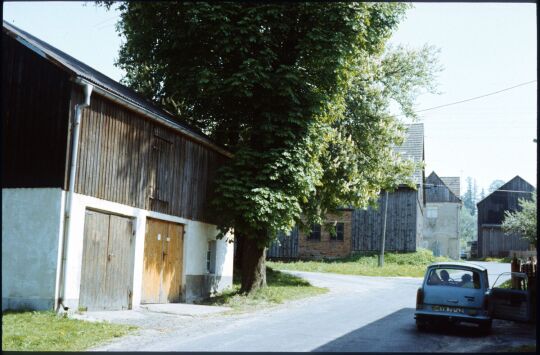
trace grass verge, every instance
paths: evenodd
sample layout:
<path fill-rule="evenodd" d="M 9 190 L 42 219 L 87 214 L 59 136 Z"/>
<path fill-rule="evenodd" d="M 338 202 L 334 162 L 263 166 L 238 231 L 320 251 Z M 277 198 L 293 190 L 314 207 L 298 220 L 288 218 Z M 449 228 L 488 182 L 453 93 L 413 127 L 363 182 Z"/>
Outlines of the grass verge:
<path fill-rule="evenodd" d="M 492 257 L 485 257 L 481 258 L 471 258 L 467 260 L 470 261 L 475 261 L 492 262 L 507 263 L 511 263 L 512 259 L 511 257 L 496 258 Z"/>
<path fill-rule="evenodd" d="M 235 272 L 233 283 L 233 288 L 200 303 L 208 305 L 223 306 L 231 307 L 234 313 L 240 313 L 258 309 L 262 307 L 268 307 L 280 304 L 286 301 L 310 297 L 328 292 L 328 289 L 313 286 L 304 279 L 285 273 L 280 272 L 267 267 L 267 287 L 256 291 L 248 295 L 240 294 L 240 275 Z"/>
<path fill-rule="evenodd" d="M 536 344 L 531 344 L 529 345 L 522 345 L 517 347 L 505 348 L 501 349 L 498 351 L 496 352 L 536 352 Z"/>
<path fill-rule="evenodd" d="M 340 259 L 312 261 L 278 262 L 279 261 L 268 262 L 267 265 L 278 270 L 290 270 L 314 272 L 323 272 L 354 275 L 375 276 L 396 276 L 423 277 L 427 266 L 433 262 L 450 261 L 445 257 L 435 257 L 431 251 L 426 249 L 420 249 L 416 252 L 412 253 L 385 253 L 384 262 L 384 267 L 378 267 L 378 255 L 375 253 L 366 253 Z"/>
<path fill-rule="evenodd" d="M 67 318 L 59 315 L 52 311 L 43 311 L 11 312 L 2 313 L 2 349 L 12 351 L 80 351 L 111 339 L 123 336 L 137 327 L 132 326 L 112 324 L 103 322 L 96 323 Z"/>

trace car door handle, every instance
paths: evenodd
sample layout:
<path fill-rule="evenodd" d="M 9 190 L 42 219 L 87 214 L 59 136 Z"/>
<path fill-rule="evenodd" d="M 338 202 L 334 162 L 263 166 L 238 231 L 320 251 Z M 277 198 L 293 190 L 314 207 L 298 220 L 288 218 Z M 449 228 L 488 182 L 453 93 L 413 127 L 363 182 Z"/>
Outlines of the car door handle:
<path fill-rule="evenodd" d="M 447 302 L 456 303 L 458 303 L 458 300 L 456 299 L 448 299 Z"/>

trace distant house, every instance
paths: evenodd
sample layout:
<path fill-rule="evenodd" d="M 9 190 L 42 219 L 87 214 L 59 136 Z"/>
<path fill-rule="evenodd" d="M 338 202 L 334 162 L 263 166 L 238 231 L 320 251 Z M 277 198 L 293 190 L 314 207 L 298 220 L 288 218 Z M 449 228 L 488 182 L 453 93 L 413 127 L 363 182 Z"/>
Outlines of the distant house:
<path fill-rule="evenodd" d="M 217 169 L 231 157 L 230 153 L 205 136 L 127 88 L 72 57 L 4 21 L 2 39 L 2 309 L 50 309 L 62 306 L 69 309 L 106 310 L 132 309 L 143 303 L 191 302 L 232 285 L 232 245 L 225 240 L 216 240 L 217 231 L 214 218 L 207 207 Z"/>
<path fill-rule="evenodd" d="M 446 256 L 455 259 L 459 259 L 460 246 L 459 241 L 459 216 L 462 203 L 460 196 L 460 177 L 440 177 L 433 171 L 426 179 L 425 187 L 426 205 L 424 216 L 423 233 L 423 242 L 425 247 L 433 251 L 435 256 Z"/>
<path fill-rule="evenodd" d="M 479 257 L 502 257 L 509 256 L 510 251 L 515 250 L 529 250 L 531 244 L 526 240 L 522 239 L 519 235 L 507 235 L 502 232 L 501 225 L 504 219 L 505 211 L 515 211 L 520 210 L 518 203 L 519 198 L 531 199 L 532 193 L 536 190 L 533 186 L 519 176 L 517 176 L 512 179 L 477 203 L 478 217 L 478 238 L 477 251 Z"/>
<path fill-rule="evenodd" d="M 355 252 L 380 251 L 384 214 L 385 192 L 381 192 L 378 202 L 379 208 L 357 209 L 343 209 L 339 215 L 329 215 L 327 221 L 336 224 L 338 237 L 334 237 L 319 226 L 313 226 L 311 233 L 304 233 L 296 229 L 288 236 L 283 235 L 279 236 L 279 240 L 270 247 L 267 253 L 268 258 L 318 258 L 327 257 L 331 258 L 348 256 Z M 421 246 L 423 226 L 424 202 L 424 170 L 420 167 L 414 171 L 413 179 L 416 184 L 416 189 L 412 189 L 406 186 L 401 186 L 395 191 L 388 194 L 387 222 L 386 227 L 385 250 L 392 251 L 415 251 Z M 395 149 L 405 157 L 418 162 L 424 162 L 424 131 L 423 124 L 408 124 L 406 138 L 403 144 Z"/>

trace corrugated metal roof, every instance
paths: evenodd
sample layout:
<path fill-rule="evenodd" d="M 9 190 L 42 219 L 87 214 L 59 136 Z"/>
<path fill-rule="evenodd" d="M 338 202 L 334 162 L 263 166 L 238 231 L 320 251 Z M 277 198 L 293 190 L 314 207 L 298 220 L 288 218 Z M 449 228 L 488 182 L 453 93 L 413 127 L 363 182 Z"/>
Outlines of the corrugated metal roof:
<path fill-rule="evenodd" d="M 440 178 L 444 183 L 456 196 L 456 197 L 460 198 L 460 178 L 458 177 L 440 177 Z"/>
<path fill-rule="evenodd" d="M 415 124 L 410 124 L 406 125 L 407 129 L 405 140 L 401 146 L 394 147 L 394 151 L 399 152 L 403 157 L 411 159 L 417 162 L 424 162 L 424 127 L 423 123 L 417 123 Z M 414 181 L 418 184 L 422 184 L 422 168 L 417 168 L 413 175 Z"/>
<path fill-rule="evenodd" d="M 3 27 L 5 32 L 36 53 L 54 64 L 59 66 L 73 75 L 79 76 L 100 87 L 118 96 L 122 99 L 126 101 L 165 119 L 199 136 L 205 141 L 212 141 L 209 137 L 198 129 L 180 121 L 177 117 L 165 110 L 159 107 L 133 90 L 119 83 L 60 50 L 26 32 L 3 20 Z M 226 149 L 214 143 L 213 144 L 221 149 Z"/>

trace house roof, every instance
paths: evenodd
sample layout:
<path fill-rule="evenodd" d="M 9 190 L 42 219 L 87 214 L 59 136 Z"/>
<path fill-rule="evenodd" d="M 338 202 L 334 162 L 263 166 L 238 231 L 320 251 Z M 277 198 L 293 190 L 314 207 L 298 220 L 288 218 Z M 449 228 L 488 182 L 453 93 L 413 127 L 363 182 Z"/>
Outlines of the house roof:
<path fill-rule="evenodd" d="M 456 197 L 460 198 L 460 177 L 439 177 L 444 183 L 456 196 Z"/>
<path fill-rule="evenodd" d="M 114 94 L 124 101 L 153 114 L 185 131 L 189 132 L 192 137 L 207 145 L 210 145 L 226 155 L 231 155 L 224 147 L 220 146 L 214 142 L 206 135 L 199 130 L 181 121 L 171 113 L 158 106 L 131 89 L 110 78 L 71 56 L 43 41 L 7 22 L 3 20 L 3 28 L 5 33 L 19 42 L 37 54 L 66 71 L 71 75 L 80 77 L 110 93 Z"/>
<path fill-rule="evenodd" d="M 417 123 L 415 124 L 410 124 L 406 125 L 407 129 L 406 136 L 404 142 L 399 146 L 394 147 L 394 151 L 398 152 L 404 157 L 414 160 L 416 162 L 424 162 L 424 127 L 423 123 Z M 421 184 L 423 180 L 422 167 L 418 167 L 415 171 L 413 175 L 413 179 L 417 184 Z"/>
<path fill-rule="evenodd" d="M 487 200 L 488 198 L 496 193 L 501 194 L 499 193 L 522 192 L 532 192 L 536 190 L 534 186 L 529 183 L 518 175 L 516 176 L 504 184 L 496 190 L 486 196 L 476 204 L 477 206 Z"/>
<path fill-rule="evenodd" d="M 426 186 L 429 190 L 426 191 L 426 202 L 455 202 L 462 203 L 460 196 L 455 193 L 447 184 L 442 177 L 440 177 L 433 171 L 426 179 Z M 459 194 L 459 177 L 445 178 L 447 179 L 451 179 L 451 182 L 455 183 L 454 179 L 457 179 L 458 189 Z"/>

